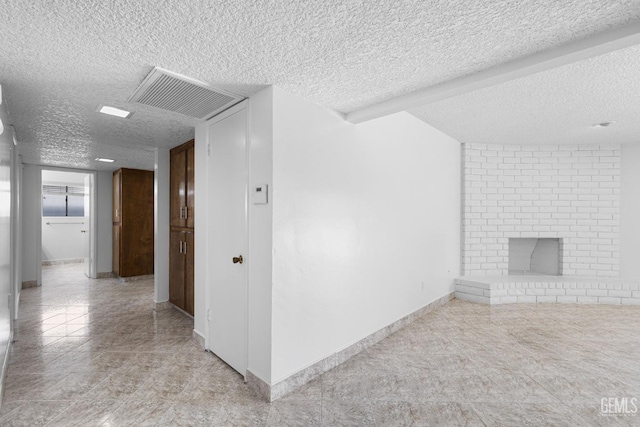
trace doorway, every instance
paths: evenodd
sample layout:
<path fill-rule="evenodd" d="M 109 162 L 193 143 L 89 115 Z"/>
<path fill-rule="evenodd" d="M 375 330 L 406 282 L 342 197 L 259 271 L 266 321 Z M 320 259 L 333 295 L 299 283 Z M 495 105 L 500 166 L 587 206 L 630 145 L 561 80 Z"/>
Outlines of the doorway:
<path fill-rule="evenodd" d="M 43 285 L 47 285 L 47 277 L 51 275 L 83 275 L 90 278 L 96 278 L 95 250 L 96 246 L 95 235 L 95 172 L 79 172 L 56 169 L 56 170 L 42 169 L 41 174 L 41 206 L 40 261 L 38 265 L 40 270 L 38 274 Z"/>

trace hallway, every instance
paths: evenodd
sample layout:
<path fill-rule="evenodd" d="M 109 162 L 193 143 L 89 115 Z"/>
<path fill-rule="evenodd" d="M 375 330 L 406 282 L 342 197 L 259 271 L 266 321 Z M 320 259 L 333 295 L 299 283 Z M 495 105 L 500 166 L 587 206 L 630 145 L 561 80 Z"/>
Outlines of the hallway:
<path fill-rule="evenodd" d="M 0 426 L 126 426 L 333 425 L 473 425 L 637 425 L 640 416 L 599 416 L 602 397 L 640 397 L 640 307 L 537 304 L 524 304 L 493 307 L 454 300 L 303 387 L 299 391 L 272 404 L 261 401 L 241 382 L 241 377 L 213 355 L 199 350 L 191 338 L 193 321 L 175 310 L 153 311 L 151 307 L 153 284 L 151 280 L 122 283 L 115 279 L 90 280 L 83 277 L 80 264 L 44 268 L 42 287 L 22 290 L 20 313 L 0 417 Z"/>
<path fill-rule="evenodd" d="M 90 280 L 84 276 L 81 263 L 43 268 L 43 287 L 22 290 L 20 311 L 3 404 L 0 414 L 0 425 L 88 426 L 93 425 L 171 425 L 173 419 L 180 425 L 199 416 L 197 406 L 206 398 L 209 402 L 243 400 L 242 412 L 266 419 L 267 404 L 254 399 L 251 393 L 241 382 L 241 377 L 214 356 L 199 350 L 191 340 L 193 320 L 174 310 L 152 311 L 153 280 L 147 280 L 122 283 L 115 279 Z M 216 387 L 210 396 L 201 388 L 205 383 Z M 179 404 L 179 396 L 188 399 L 183 406 Z M 231 404 L 225 408 L 231 412 L 235 409 Z"/>

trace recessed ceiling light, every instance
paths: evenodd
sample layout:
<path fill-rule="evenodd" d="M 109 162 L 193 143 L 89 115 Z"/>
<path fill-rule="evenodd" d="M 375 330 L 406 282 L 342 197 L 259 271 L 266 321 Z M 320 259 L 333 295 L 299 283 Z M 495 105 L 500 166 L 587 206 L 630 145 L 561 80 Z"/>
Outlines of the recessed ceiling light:
<path fill-rule="evenodd" d="M 111 115 L 122 118 L 129 118 L 132 116 L 133 112 L 132 112 L 114 107 L 103 105 L 97 110 L 100 112 L 106 114 Z"/>
<path fill-rule="evenodd" d="M 106 158 L 97 158 L 94 160 L 101 162 L 111 163 L 115 162 L 115 160 Z"/>
<path fill-rule="evenodd" d="M 607 121 L 605 122 L 597 123 L 592 126 L 595 127 L 600 128 L 603 127 L 608 127 L 616 123 L 615 121 Z"/>

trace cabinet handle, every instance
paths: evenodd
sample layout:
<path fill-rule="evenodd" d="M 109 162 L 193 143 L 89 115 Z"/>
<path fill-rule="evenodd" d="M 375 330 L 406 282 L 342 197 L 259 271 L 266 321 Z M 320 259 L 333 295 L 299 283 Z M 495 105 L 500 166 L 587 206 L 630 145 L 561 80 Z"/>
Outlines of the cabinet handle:
<path fill-rule="evenodd" d="M 115 210 L 115 215 L 117 219 L 119 215 L 119 211 L 117 207 Z"/>
<path fill-rule="evenodd" d="M 184 208 L 185 212 L 184 219 L 188 219 L 188 208 L 186 205 Z"/>
<path fill-rule="evenodd" d="M 179 219 L 184 219 L 183 216 L 183 207 L 180 207 L 179 215 Z"/>
<path fill-rule="evenodd" d="M 183 243 L 181 240 L 179 243 L 179 252 L 182 253 L 183 253 L 183 249 L 182 248 Z"/>
<path fill-rule="evenodd" d="M 185 240 L 184 245 L 184 252 L 183 252 L 186 256 L 187 252 L 187 243 Z"/>

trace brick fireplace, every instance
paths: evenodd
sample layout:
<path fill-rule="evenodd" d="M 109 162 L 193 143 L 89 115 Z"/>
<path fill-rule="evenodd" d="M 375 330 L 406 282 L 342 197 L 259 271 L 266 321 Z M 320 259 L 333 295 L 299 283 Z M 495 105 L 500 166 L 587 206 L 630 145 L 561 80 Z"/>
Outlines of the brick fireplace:
<path fill-rule="evenodd" d="M 543 146 L 464 144 L 462 151 L 463 188 L 462 215 L 462 277 L 456 280 L 456 297 L 486 304 L 547 302 L 571 303 L 640 304 L 640 281 L 620 279 L 620 219 L 621 163 L 620 146 Z M 514 261 L 509 261 L 510 245 L 517 239 L 554 239 L 557 243 L 557 273 L 531 272 L 532 257 L 520 273 L 514 269 Z"/>
<path fill-rule="evenodd" d="M 560 265 L 563 275 L 595 277 L 619 277 L 620 165 L 620 146 L 538 146 L 465 144 L 462 151 L 463 161 L 463 238 L 462 271 L 465 276 L 507 275 L 509 267 L 509 238 L 556 238 L 562 241 Z"/>

